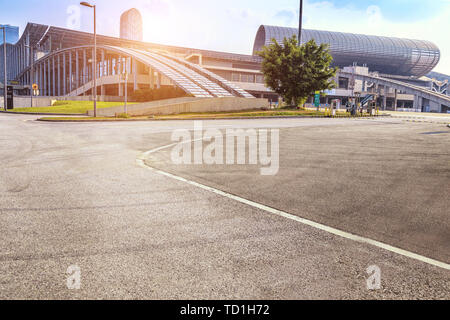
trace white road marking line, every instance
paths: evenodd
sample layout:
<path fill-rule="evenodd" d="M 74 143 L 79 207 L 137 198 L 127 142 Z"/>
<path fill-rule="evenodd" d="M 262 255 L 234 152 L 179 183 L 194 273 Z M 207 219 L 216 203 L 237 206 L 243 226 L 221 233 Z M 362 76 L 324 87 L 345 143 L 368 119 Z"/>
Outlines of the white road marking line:
<path fill-rule="evenodd" d="M 236 201 L 281 217 L 289 219 L 314 228 L 323 231 L 333 234 L 337 236 L 358 242 L 371 245 L 430 265 L 449 270 L 450 270 L 450 264 L 420 255 L 416 253 L 392 246 L 379 241 L 357 235 L 322 224 L 303 218 L 294 215 L 287 212 L 270 207 L 208 186 L 199 183 L 152 167 L 145 163 L 146 158 L 151 154 L 177 145 L 179 143 L 174 143 L 169 145 L 157 148 L 146 152 L 140 155 L 136 160 L 137 164 L 142 167 L 164 176 L 171 178 L 219 195 Z M 196 140 L 187 141 L 184 143 L 190 143 L 203 139 L 198 139 Z"/>

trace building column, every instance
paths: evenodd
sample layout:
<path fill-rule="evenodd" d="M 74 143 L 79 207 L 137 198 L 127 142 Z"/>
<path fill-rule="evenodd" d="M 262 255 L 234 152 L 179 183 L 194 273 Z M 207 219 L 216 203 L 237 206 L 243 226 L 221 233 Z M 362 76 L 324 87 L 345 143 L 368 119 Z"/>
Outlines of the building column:
<path fill-rule="evenodd" d="M 97 52 L 96 53 L 93 47 L 91 54 L 92 54 L 91 58 L 92 62 L 92 66 L 91 70 L 92 70 L 91 80 L 92 82 L 94 78 L 94 74 L 98 80 L 98 59 L 97 59 L 96 60 L 97 65 L 94 64 L 94 56 L 97 58 Z M 91 89 L 91 93 L 93 96 L 94 90 L 97 95 L 97 87 L 94 87 L 92 84 Z M 98 82 L 95 84 L 98 85 Z"/>
<path fill-rule="evenodd" d="M 138 66 L 137 62 L 135 58 L 133 58 L 132 61 L 133 78 L 134 86 L 134 91 L 138 90 L 139 89 L 138 84 L 138 69 L 137 71 Z"/>
<path fill-rule="evenodd" d="M 119 79 L 118 86 L 118 94 L 121 98 L 124 94 L 124 91 L 123 93 L 124 88 L 122 85 L 121 77 L 122 75 L 123 67 L 122 69 L 123 63 L 123 61 L 121 56 L 119 56 L 117 62 L 117 67 Z"/>
<path fill-rule="evenodd" d="M 31 65 L 30 63 L 31 61 L 31 54 L 30 39 L 30 35 L 28 31 L 26 38 L 26 45 L 27 45 L 26 49 L 27 57 L 26 55 L 27 60 L 26 58 L 27 63 L 27 67 Z"/>
<path fill-rule="evenodd" d="M 48 80 L 47 78 L 48 84 L 48 89 L 47 94 L 48 92 L 47 96 L 51 96 L 52 93 L 51 88 L 51 63 L 50 59 L 51 58 L 47 59 L 47 74 Z"/>
<path fill-rule="evenodd" d="M 399 90 L 395 89 L 395 94 L 394 107 L 394 111 L 397 111 L 398 105 L 398 91 Z"/>
<path fill-rule="evenodd" d="M 75 55 L 76 62 L 75 63 L 75 69 L 76 67 L 75 76 L 75 88 L 71 89 L 78 89 L 80 85 L 80 80 L 79 63 L 79 52 L 80 51 L 76 50 Z"/>
<path fill-rule="evenodd" d="M 152 91 L 155 87 L 154 71 L 150 66 L 149 70 L 150 84 L 150 89 L 152 89 Z"/>
<path fill-rule="evenodd" d="M 53 96 L 56 96 L 57 92 L 56 91 L 56 76 L 55 71 L 56 73 L 55 62 L 55 56 L 53 56 L 52 59 L 52 82 L 53 86 L 52 93 Z"/>
<path fill-rule="evenodd" d="M 82 85 L 86 84 L 87 80 L 87 53 L 85 48 L 83 51 L 83 66 Z"/>
<path fill-rule="evenodd" d="M 103 49 L 101 52 L 101 72 L 100 79 L 104 77 L 105 75 L 106 68 L 105 67 L 105 52 Z M 100 95 L 103 96 L 105 95 L 105 87 L 102 83 L 101 88 L 101 90 Z"/>
<path fill-rule="evenodd" d="M 43 65 L 43 74 L 42 72 L 43 76 L 43 96 L 47 96 L 47 85 L 46 68 L 46 60 L 44 60 Z"/>
<path fill-rule="evenodd" d="M 57 69 L 57 86 L 57 90 L 58 96 L 60 96 L 62 95 L 61 90 L 61 55 L 58 55 L 57 64 L 58 64 Z"/>
<path fill-rule="evenodd" d="M 22 46 L 23 45 L 19 44 L 18 49 L 18 66 L 17 75 L 19 74 L 21 69 L 22 69 Z"/>
<path fill-rule="evenodd" d="M 65 97 L 68 93 L 67 92 L 67 76 L 66 59 L 66 54 L 64 51 L 63 56 L 63 94 Z"/>
<path fill-rule="evenodd" d="M 38 68 L 39 72 L 38 78 L 39 94 L 41 97 L 43 94 L 42 95 L 43 91 L 42 74 L 42 64 L 43 63 L 39 64 Z"/>
<path fill-rule="evenodd" d="M 161 84 L 162 80 L 161 77 L 162 79 L 161 73 L 158 72 L 157 75 L 157 89 L 160 89 L 161 88 Z"/>
<path fill-rule="evenodd" d="M 85 85 L 87 81 L 87 54 L 86 49 L 83 49 L 83 74 L 82 85 Z M 84 91 L 83 96 L 85 96 L 86 95 Z"/>
<path fill-rule="evenodd" d="M 68 54 L 69 64 L 69 79 L 68 84 L 69 92 L 72 92 L 74 90 L 73 83 L 73 74 L 72 57 L 72 53 L 70 50 Z"/>

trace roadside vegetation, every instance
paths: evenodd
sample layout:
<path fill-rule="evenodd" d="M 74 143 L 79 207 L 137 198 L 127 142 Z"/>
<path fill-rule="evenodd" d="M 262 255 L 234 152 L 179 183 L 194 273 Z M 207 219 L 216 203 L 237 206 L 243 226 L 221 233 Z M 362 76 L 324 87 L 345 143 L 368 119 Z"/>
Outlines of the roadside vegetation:
<path fill-rule="evenodd" d="M 39 113 L 46 114 L 44 113 L 65 114 L 79 114 L 85 115 L 89 110 L 93 110 L 94 106 L 92 101 L 56 101 L 53 106 L 45 107 L 23 108 L 16 108 L 10 111 L 24 113 Z M 97 102 L 97 109 L 107 108 L 121 106 L 124 104 L 121 102 Z M 128 104 L 133 104 L 132 102 Z"/>
<path fill-rule="evenodd" d="M 45 117 L 38 119 L 44 121 L 78 121 L 82 122 L 91 121 L 122 121 L 165 120 L 172 120 L 209 119 L 255 118 L 268 117 L 266 118 L 275 117 L 328 117 L 327 113 L 310 109 L 286 108 L 281 109 L 259 110 L 253 110 L 230 112 L 219 112 L 197 113 L 189 113 L 170 115 L 140 116 L 131 116 L 123 114 L 120 114 L 115 117 L 99 117 L 95 118 L 91 117 Z M 345 112 L 337 113 L 337 117 L 347 117 L 350 115 Z"/>
<path fill-rule="evenodd" d="M 285 38 L 282 44 L 279 43 L 274 39 L 272 44 L 263 48 L 263 50 L 257 54 L 263 58 L 262 69 L 265 78 L 265 82 L 268 87 L 281 96 L 288 105 L 295 106 L 303 106 L 307 99 L 312 96 L 318 91 L 329 90 L 335 88 L 335 83 L 331 80 L 336 76 L 337 68 L 330 67 L 333 59 L 330 53 L 328 45 L 324 44 L 319 45 L 313 40 L 299 46 L 295 35 L 291 38 Z"/>

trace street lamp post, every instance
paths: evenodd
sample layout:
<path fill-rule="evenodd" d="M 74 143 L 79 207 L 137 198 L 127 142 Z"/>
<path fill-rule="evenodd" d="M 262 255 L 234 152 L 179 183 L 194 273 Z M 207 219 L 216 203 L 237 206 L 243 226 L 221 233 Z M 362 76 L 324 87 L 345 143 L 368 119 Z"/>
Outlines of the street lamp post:
<path fill-rule="evenodd" d="M 299 46 L 301 45 L 302 33 L 302 27 L 303 9 L 303 0 L 300 0 L 300 4 L 299 17 L 299 31 L 298 38 Z"/>
<path fill-rule="evenodd" d="M 93 65 L 93 87 L 92 92 L 93 90 L 94 110 L 94 117 L 97 117 L 97 46 L 96 25 L 96 5 L 92 5 L 86 2 L 81 2 L 80 5 L 85 6 L 91 8 L 93 8 L 94 12 L 94 44 Z"/>
<path fill-rule="evenodd" d="M 4 62 L 4 110 L 7 111 L 7 56 L 6 49 L 7 51 L 6 40 L 6 27 L 0 27 L 3 31 L 3 38 L 4 58 L 3 56 Z"/>

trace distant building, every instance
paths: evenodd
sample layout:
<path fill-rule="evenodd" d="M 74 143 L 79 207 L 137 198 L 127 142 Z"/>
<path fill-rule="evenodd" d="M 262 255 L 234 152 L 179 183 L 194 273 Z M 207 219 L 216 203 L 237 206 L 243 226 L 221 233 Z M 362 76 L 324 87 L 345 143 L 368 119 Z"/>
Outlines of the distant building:
<path fill-rule="evenodd" d="M 0 27 L 5 27 L 6 29 L 6 43 L 15 44 L 19 39 L 19 27 L 7 25 L 0 25 Z M 4 32 L 0 31 L 0 44 L 3 44 L 3 33 Z"/>
<path fill-rule="evenodd" d="M 121 17 L 120 36 L 123 39 L 138 41 L 143 41 L 143 22 L 142 17 L 140 13 L 137 9 L 133 8 L 123 13 Z"/>

